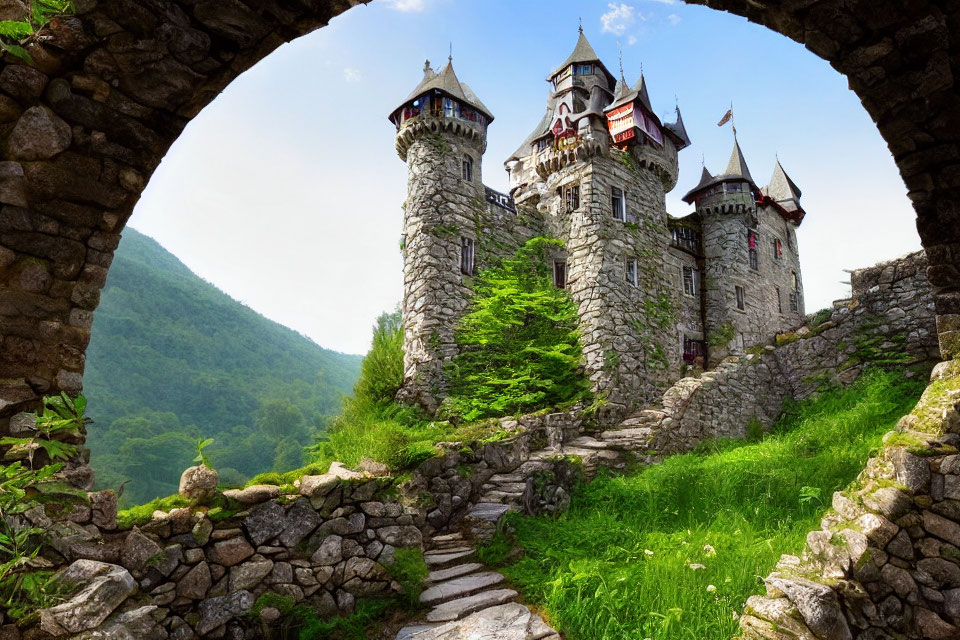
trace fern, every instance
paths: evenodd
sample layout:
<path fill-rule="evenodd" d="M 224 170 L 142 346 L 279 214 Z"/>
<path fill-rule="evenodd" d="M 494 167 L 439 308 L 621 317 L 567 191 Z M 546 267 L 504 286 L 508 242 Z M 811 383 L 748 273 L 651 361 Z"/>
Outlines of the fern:
<path fill-rule="evenodd" d="M 54 18 L 71 15 L 75 12 L 74 0 L 31 0 L 27 19 L 18 21 L 10 20 L 0 22 L 0 51 L 5 51 L 32 65 L 34 61 L 24 47 L 35 38 L 37 34 Z"/>

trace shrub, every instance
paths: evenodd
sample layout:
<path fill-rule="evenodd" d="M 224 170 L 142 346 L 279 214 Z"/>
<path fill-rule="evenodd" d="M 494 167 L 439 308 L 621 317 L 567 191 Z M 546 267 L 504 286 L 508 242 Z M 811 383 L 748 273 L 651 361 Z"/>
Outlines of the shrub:
<path fill-rule="evenodd" d="M 475 279 L 475 291 L 470 310 L 459 322 L 456 337 L 460 352 L 448 371 L 451 378 L 451 396 L 447 404 L 451 413 L 468 420 L 526 412 L 588 398 L 590 388 L 581 368 L 582 351 L 579 340 L 577 307 L 568 292 L 554 286 L 548 259 L 550 252 L 564 248 L 559 240 L 538 237 L 530 240 L 512 257 L 481 271 Z"/>
<path fill-rule="evenodd" d="M 388 572 L 402 587 L 402 597 L 408 609 L 416 609 L 419 605 L 419 597 L 429 572 L 421 551 L 417 548 L 401 548 L 396 550 L 392 563 L 386 566 Z"/>
<path fill-rule="evenodd" d="M 402 317 L 400 311 L 397 310 L 391 313 L 384 313 L 379 316 L 374 327 L 371 349 L 362 361 L 360 377 L 354 387 L 355 398 L 367 399 L 374 402 L 387 402 L 392 401 L 403 382 L 404 366 Z"/>

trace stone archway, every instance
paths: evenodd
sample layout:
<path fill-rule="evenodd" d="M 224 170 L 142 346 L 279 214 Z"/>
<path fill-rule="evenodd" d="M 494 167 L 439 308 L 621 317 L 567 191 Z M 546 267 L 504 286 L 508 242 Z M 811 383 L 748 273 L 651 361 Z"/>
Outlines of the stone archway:
<path fill-rule="evenodd" d="M 8 63 L 0 73 L 0 137 L 5 157 L 0 166 L 0 433 L 5 417 L 31 404 L 43 393 L 79 391 L 93 316 L 120 234 L 148 179 L 184 126 L 234 78 L 283 43 L 325 25 L 332 17 L 368 0 L 159 0 L 77 0 L 78 17 L 53 21 L 44 44 L 30 46 L 36 67 Z M 892 151 L 918 215 L 918 230 L 929 257 L 928 278 L 935 288 L 941 349 L 945 359 L 960 355 L 960 91 L 954 84 L 954 71 L 960 63 L 960 8 L 947 1 L 878 0 L 686 0 L 739 14 L 796 40 L 846 75 Z"/>

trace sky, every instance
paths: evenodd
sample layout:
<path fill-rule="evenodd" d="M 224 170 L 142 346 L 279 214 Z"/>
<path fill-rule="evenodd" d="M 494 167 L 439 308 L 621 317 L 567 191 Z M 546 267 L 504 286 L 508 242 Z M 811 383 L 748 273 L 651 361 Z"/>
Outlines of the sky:
<path fill-rule="evenodd" d="M 547 75 L 573 51 L 579 24 L 609 70 L 618 74 L 618 43 L 627 80 L 631 85 L 643 70 L 655 112 L 669 122 L 678 103 L 693 145 L 680 153 L 680 182 L 667 197 L 667 212 L 678 217 L 693 211 L 679 198 L 698 182 L 703 161 L 714 175 L 725 168 L 733 143 L 731 127 L 716 124 L 732 103 L 738 136 L 751 173 L 760 186 L 767 185 L 777 156 L 800 190 L 807 216 L 797 233 L 808 313 L 849 295 L 847 269 L 864 267 L 920 248 L 912 209 L 890 153 L 871 120 L 840 74 L 795 42 L 737 16 L 672 0 L 616 2 L 576 0 L 377 0 L 336 17 L 329 26 L 282 46 L 237 79 L 190 123 L 155 172 L 129 224 L 156 239 L 197 274 L 260 313 L 306 335 L 324 347 L 350 353 L 366 353 L 376 315 L 395 308 L 402 298 L 402 259 L 399 247 L 407 172 L 393 145 L 395 129 L 386 117 L 420 81 L 425 58 L 439 69 L 452 50 L 454 69 L 493 113 L 483 173 L 486 185 L 506 192 L 508 179 L 502 164 L 541 118 L 548 92 Z"/>

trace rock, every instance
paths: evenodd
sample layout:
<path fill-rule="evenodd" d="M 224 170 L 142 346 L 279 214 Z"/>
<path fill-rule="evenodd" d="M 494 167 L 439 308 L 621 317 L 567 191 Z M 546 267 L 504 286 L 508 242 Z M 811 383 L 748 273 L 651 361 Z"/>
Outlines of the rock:
<path fill-rule="evenodd" d="M 822 640 L 852 640 L 852 635 L 846 620 L 842 612 L 836 595 L 828 586 L 802 578 L 790 579 L 771 576 L 765 579 L 766 584 L 784 593 L 798 610 L 805 624 Z"/>
<path fill-rule="evenodd" d="M 905 599 L 918 590 L 916 583 L 908 571 L 892 564 L 885 564 L 880 572 L 881 579 L 895 591 L 899 597 Z"/>
<path fill-rule="evenodd" d="M 133 576 L 124 567 L 90 560 L 77 560 L 57 576 L 57 581 L 64 584 L 83 585 L 80 591 L 66 602 L 40 611 L 40 621 L 42 630 L 55 636 L 71 633 L 76 634 L 99 626 L 130 596 L 135 593 L 137 586 Z"/>
<path fill-rule="evenodd" d="M 87 493 L 90 501 L 91 513 L 91 520 L 94 525 L 103 530 L 112 531 L 117 528 L 117 520 L 118 500 L 116 494 L 113 490 L 106 490 L 102 491 Z"/>
<path fill-rule="evenodd" d="M 883 487 L 863 497 L 864 505 L 870 509 L 877 512 L 890 520 L 894 521 L 904 515 L 912 508 L 912 504 L 909 498 L 900 490 L 893 487 Z"/>
<path fill-rule="evenodd" d="M 252 543 L 258 546 L 280 534 L 283 530 L 285 525 L 285 515 L 283 507 L 275 502 L 266 502 L 253 508 L 250 513 L 243 521 L 243 526 Z"/>
<path fill-rule="evenodd" d="M 930 470 L 928 462 L 923 458 L 913 454 L 902 448 L 895 448 L 890 455 L 896 474 L 897 481 L 904 485 L 909 492 L 914 493 L 922 491 L 930 481 Z"/>
<path fill-rule="evenodd" d="M 938 588 L 955 588 L 960 587 L 960 567 L 950 561 L 940 558 L 926 558 L 919 560 L 916 564 L 917 568 L 929 574 L 936 582 Z"/>
<path fill-rule="evenodd" d="M 303 476 L 300 480 L 300 494 L 311 499 L 324 497 L 340 484 L 340 479 L 336 476 L 329 473 L 317 476 Z"/>
<path fill-rule="evenodd" d="M 197 545 L 202 546 L 206 545 L 208 543 L 214 527 L 212 522 L 209 518 L 203 517 L 194 525 L 190 532 L 193 539 Z"/>
<path fill-rule="evenodd" d="M 342 545 L 343 537 L 336 535 L 330 535 L 324 538 L 317 550 L 311 557 L 311 562 L 316 565 L 327 566 L 336 564 L 342 560 Z"/>
<path fill-rule="evenodd" d="M 198 608 L 199 619 L 196 626 L 196 633 L 202 636 L 233 619 L 237 618 L 247 613 L 253 606 L 255 598 L 251 592 L 245 590 L 227 595 L 208 599 L 202 602 Z"/>
<path fill-rule="evenodd" d="M 419 529 L 411 525 L 406 526 L 391 526 L 381 528 L 378 532 L 378 536 L 383 543 L 397 547 L 419 547 L 422 543 L 422 535 Z"/>
<path fill-rule="evenodd" d="M 272 572 L 274 566 L 274 562 L 270 560 L 262 560 L 260 561 L 250 561 L 231 568 L 229 587 L 230 591 L 237 591 L 251 589 L 261 582 L 268 575 Z"/>
<path fill-rule="evenodd" d="M 17 99 L 29 103 L 40 97 L 49 80 L 47 76 L 33 66 L 22 64 L 8 64 L 0 74 L 0 89 Z"/>
<path fill-rule="evenodd" d="M 307 500 L 301 498 L 287 511 L 283 530 L 278 538 L 280 544 L 290 548 L 296 547 L 302 540 L 316 529 L 322 523 L 322 517 L 315 511 Z"/>
<path fill-rule="evenodd" d="M 358 577 L 363 580 L 387 579 L 383 567 L 374 561 L 364 557 L 357 557 L 356 556 L 348 559 L 345 563 L 343 581 L 347 582 L 354 578 Z"/>
<path fill-rule="evenodd" d="M 920 631 L 924 640 L 955 640 L 960 634 L 959 628 L 945 621 L 935 613 L 927 609 L 920 607 L 916 607 L 914 611 L 915 621 L 916 626 Z"/>
<path fill-rule="evenodd" d="M 332 475 L 343 480 L 355 480 L 365 478 L 363 473 L 354 471 L 349 469 L 340 462 L 333 462 L 328 470 L 327 474 Z"/>
<path fill-rule="evenodd" d="M 538 638 L 556 638 L 556 631 L 551 628 L 525 606 L 515 603 L 510 603 L 485 609 L 470 615 L 462 620 L 435 625 L 423 625 L 408 627 L 401 629 L 395 640 L 448 640 L 452 638 L 481 638 L 485 640 L 530 640 Z"/>
<path fill-rule="evenodd" d="M 202 504 L 208 502 L 215 495 L 218 483 L 218 473 L 204 465 L 200 465 L 187 468 L 181 476 L 179 486 L 179 494 L 187 498 Z"/>
<path fill-rule="evenodd" d="M 924 511 L 922 515 L 923 521 L 923 528 L 929 533 L 939 538 L 956 546 L 960 546 L 960 525 L 929 511 Z"/>
<path fill-rule="evenodd" d="M 881 548 L 885 547 L 893 538 L 898 533 L 899 527 L 883 517 L 872 513 L 865 513 L 856 521 L 860 531 L 872 542 L 877 546 Z"/>
<path fill-rule="evenodd" d="M 518 595 L 516 591 L 509 589 L 494 589 L 496 590 L 485 591 L 474 595 L 445 602 L 434 607 L 427 615 L 428 622 L 444 622 L 458 619 L 473 612 L 492 606 L 503 604 L 510 601 Z"/>
<path fill-rule="evenodd" d="M 430 587 L 424 590 L 420 596 L 420 602 L 424 604 L 431 604 L 465 596 L 500 583 L 504 580 L 504 576 L 496 572 L 483 572 L 452 579 Z"/>
<path fill-rule="evenodd" d="M 279 486 L 269 485 L 252 485 L 243 489 L 234 489 L 222 491 L 224 496 L 243 505 L 252 505 L 262 503 L 272 499 L 278 498 L 281 494 L 281 490 Z"/>
<path fill-rule="evenodd" d="M 325 522 L 319 527 L 319 531 L 343 536 L 361 533 L 365 527 L 365 518 L 364 514 L 359 512 L 350 515 L 349 518 L 339 517 Z"/>
<path fill-rule="evenodd" d="M 148 605 L 122 613 L 94 630 L 75 636 L 73 640 L 167 640 L 169 636 L 157 620 L 158 606 Z"/>
<path fill-rule="evenodd" d="M 141 533 L 139 529 L 134 527 L 132 531 L 128 534 L 121 550 L 121 564 L 125 567 L 131 570 L 139 570 L 144 568 L 148 561 L 162 553 L 163 549 L 155 542 Z"/>
<path fill-rule="evenodd" d="M 202 600 L 206 595 L 212 584 L 212 579 L 208 563 L 204 561 L 191 568 L 178 582 L 176 590 L 178 595 L 184 597 L 196 600 Z"/>
<path fill-rule="evenodd" d="M 35 106 L 28 109 L 21 115 L 7 141 L 8 151 L 11 158 L 30 161 L 49 159 L 68 148 L 72 140 L 72 132 L 70 126 L 54 113 L 41 106 Z"/>
<path fill-rule="evenodd" d="M 217 563 L 226 567 L 231 567 L 241 562 L 254 554 L 254 549 L 244 538 L 240 537 L 215 542 L 209 552 L 209 559 L 213 562 Z"/>
<path fill-rule="evenodd" d="M 390 467 L 384 463 L 378 462 L 368 458 L 363 458 L 358 465 L 358 468 L 364 473 L 370 476 L 381 477 L 390 476 L 391 472 Z"/>

